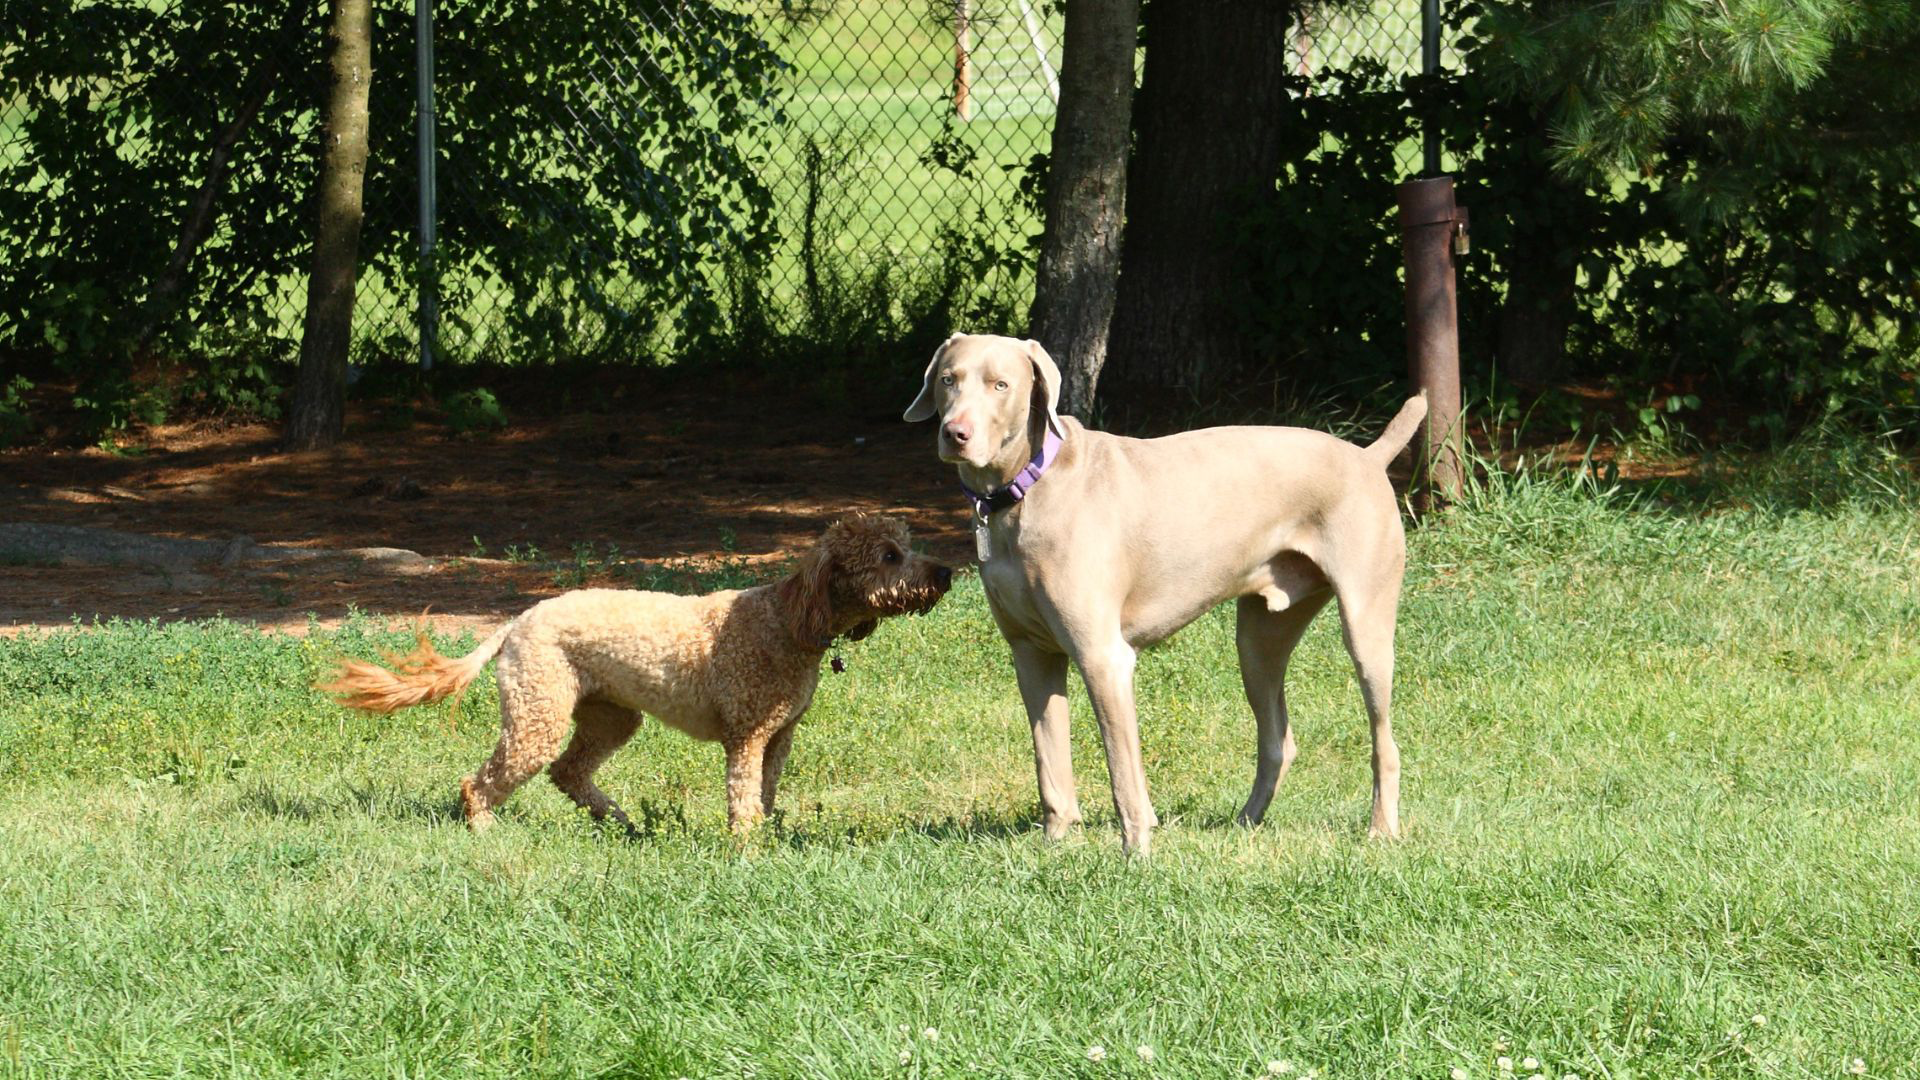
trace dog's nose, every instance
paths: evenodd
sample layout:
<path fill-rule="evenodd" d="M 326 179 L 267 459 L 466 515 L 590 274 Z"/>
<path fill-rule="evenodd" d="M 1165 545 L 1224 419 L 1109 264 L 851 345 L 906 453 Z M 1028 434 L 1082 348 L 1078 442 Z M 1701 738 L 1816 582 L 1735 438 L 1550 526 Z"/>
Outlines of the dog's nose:
<path fill-rule="evenodd" d="M 936 584 L 942 591 L 950 588 L 952 577 L 952 569 L 946 565 L 937 566 L 934 572 Z"/>
<path fill-rule="evenodd" d="M 970 426 L 959 421 L 951 421 L 944 425 L 944 430 L 947 436 L 955 443 L 959 445 L 965 445 L 969 440 L 971 435 Z"/>

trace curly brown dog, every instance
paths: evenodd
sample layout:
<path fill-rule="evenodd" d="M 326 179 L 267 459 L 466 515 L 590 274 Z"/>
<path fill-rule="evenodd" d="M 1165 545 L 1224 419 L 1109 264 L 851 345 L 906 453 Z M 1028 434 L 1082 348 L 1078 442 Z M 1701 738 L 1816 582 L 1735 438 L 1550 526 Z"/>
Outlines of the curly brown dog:
<path fill-rule="evenodd" d="M 951 568 L 912 552 L 906 527 L 895 518 L 863 515 L 832 524 L 790 577 L 767 586 L 695 596 L 606 589 L 578 590 L 541 602 L 493 633 L 483 644 L 458 660 L 440 656 L 422 635 L 414 653 L 392 659 L 398 671 L 349 659 L 322 689 L 350 707 L 381 713 L 445 698 L 462 690 L 495 654 L 503 730 L 492 756 L 461 787 L 466 822 L 477 833 L 492 824 L 494 808 L 544 767 L 561 790 L 596 817 L 627 817 L 592 781 L 596 769 L 633 735 L 644 712 L 698 739 L 722 742 L 726 754 L 729 824 L 742 833 L 771 810 L 795 726 L 812 701 L 823 655 L 837 636 L 857 641 L 872 633 L 881 617 L 929 611 L 951 585 Z"/>

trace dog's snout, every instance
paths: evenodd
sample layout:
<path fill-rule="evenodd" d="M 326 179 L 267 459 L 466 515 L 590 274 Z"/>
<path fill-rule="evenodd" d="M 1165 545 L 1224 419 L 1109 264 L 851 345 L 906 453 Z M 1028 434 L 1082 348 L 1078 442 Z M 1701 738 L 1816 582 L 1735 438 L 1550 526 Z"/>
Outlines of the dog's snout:
<path fill-rule="evenodd" d="M 938 565 L 934 571 L 934 577 L 937 587 L 944 592 L 951 587 L 953 572 L 951 568 L 945 565 Z"/>
<path fill-rule="evenodd" d="M 971 438 L 971 425 L 959 420 L 944 423 L 943 429 L 948 438 L 958 445 L 965 445 Z"/>

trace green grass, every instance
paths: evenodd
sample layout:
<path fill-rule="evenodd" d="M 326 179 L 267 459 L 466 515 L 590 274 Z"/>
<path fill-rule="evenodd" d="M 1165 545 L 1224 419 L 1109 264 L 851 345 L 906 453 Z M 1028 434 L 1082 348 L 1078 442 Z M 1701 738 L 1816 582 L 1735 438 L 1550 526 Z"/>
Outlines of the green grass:
<path fill-rule="evenodd" d="M 972 575 L 930 618 L 892 622 L 824 680 L 784 785 L 785 818 L 739 849 L 724 835 L 717 750 L 648 725 L 603 779 L 645 825 L 635 842 L 592 827 L 543 781 L 515 796 L 487 837 L 469 837 L 455 817 L 454 784 L 491 746 L 492 689 L 483 679 L 454 726 L 443 707 L 372 719 L 331 707 L 305 688 L 331 655 L 404 640 L 363 619 L 337 635 L 277 636 L 226 623 L 130 624 L 0 641 L 0 1076 L 1252 1076 L 1280 1059 L 1327 1077 L 1492 1076 L 1500 1054 L 1554 1077 L 1837 1077 L 1858 1056 L 1874 1076 L 1920 1076 L 1920 760 L 1912 750 L 1920 677 L 1920 526 L 1911 484 L 1835 482 L 1821 465 L 1819 499 L 1796 468 L 1741 469 L 1701 499 L 1598 497 L 1547 475 L 1501 477 L 1443 525 L 1415 531 L 1399 644 L 1397 723 L 1406 763 L 1404 843 L 1366 842 L 1367 740 L 1357 692 L 1329 616 L 1301 647 L 1290 688 L 1303 754 L 1259 830 L 1228 825 L 1251 776 L 1252 734 L 1232 661 L 1231 618 L 1217 611 L 1143 659 L 1138 676 L 1148 775 L 1164 827 L 1147 862 L 1120 856 L 1095 729 L 1076 696 L 1076 758 L 1090 825 L 1058 846 L 1035 835 L 1029 743 L 1006 659 Z"/>

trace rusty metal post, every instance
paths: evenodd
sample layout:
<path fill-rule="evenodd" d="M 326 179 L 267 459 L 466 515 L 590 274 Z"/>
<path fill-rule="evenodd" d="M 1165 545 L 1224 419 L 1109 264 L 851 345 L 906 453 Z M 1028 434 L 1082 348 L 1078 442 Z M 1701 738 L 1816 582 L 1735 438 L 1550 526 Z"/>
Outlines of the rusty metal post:
<path fill-rule="evenodd" d="M 1416 457 L 1415 488 L 1425 506 L 1439 499 L 1457 499 L 1462 492 L 1460 413 L 1461 400 L 1454 258 L 1457 245 L 1464 251 L 1466 212 L 1455 205 L 1453 180 L 1449 175 L 1406 181 L 1396 188 L 1406 273 L 1407 349 L 1410 375 L 1416 390 L 1427 392 L 1429 410 Z"/>

